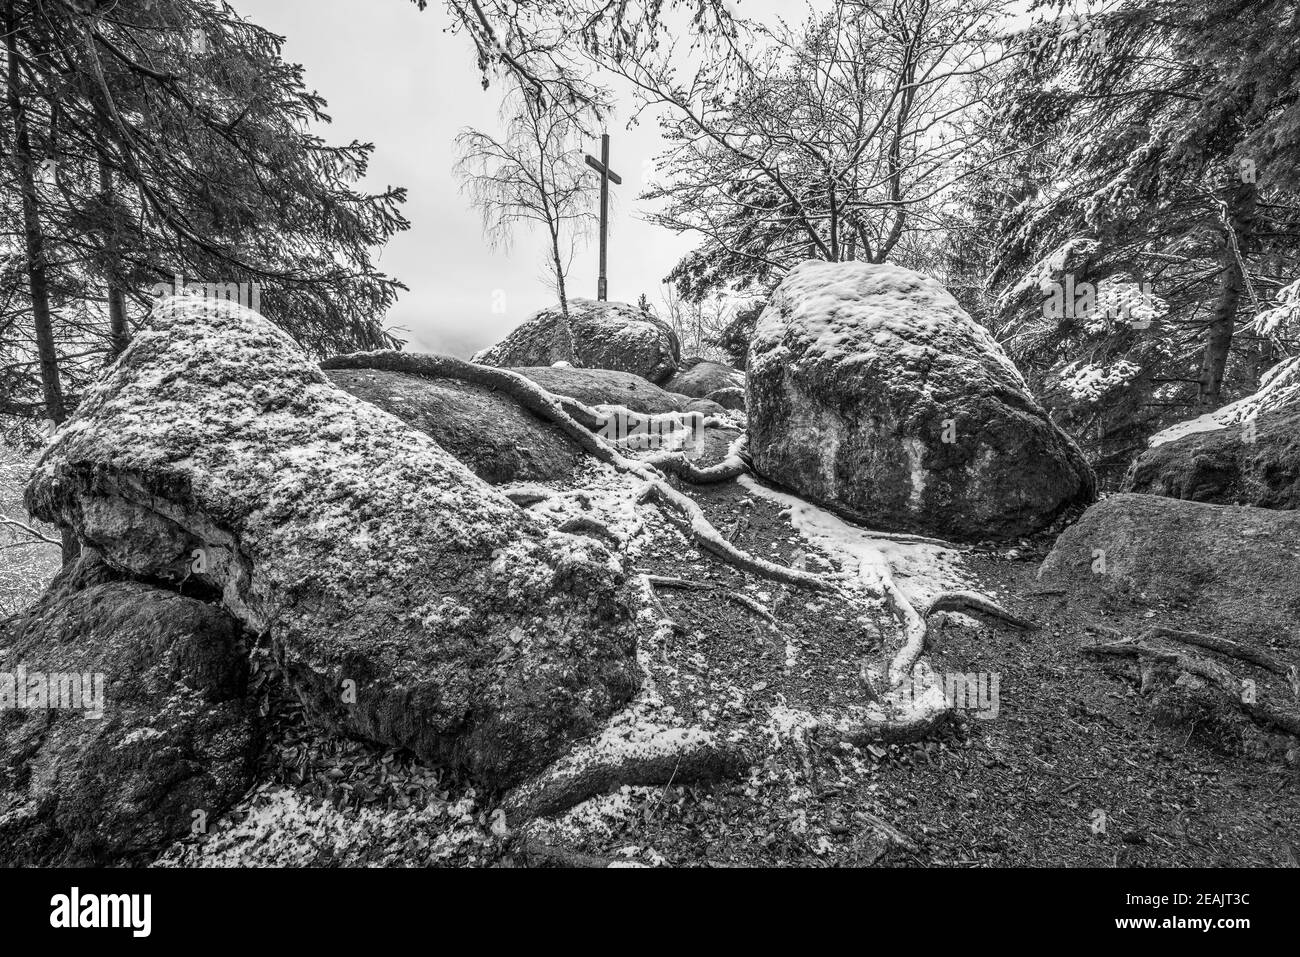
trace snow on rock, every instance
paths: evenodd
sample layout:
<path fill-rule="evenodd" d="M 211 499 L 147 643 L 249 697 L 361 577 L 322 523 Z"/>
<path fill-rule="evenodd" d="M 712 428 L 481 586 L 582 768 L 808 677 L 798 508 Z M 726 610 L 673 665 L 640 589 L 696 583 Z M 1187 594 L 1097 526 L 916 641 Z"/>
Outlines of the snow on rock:
<path fill-rule="evenodd" d="M 1287 412 L 1267 413 L 1244 420 L 1239 426 L 1186 434 L 1180 439 L 1164 442 L 1143 452 L 1128 469 L 1122 490 L 1218 504 L 1235 504 L 1278 509 L 1300 509 L 1300 408 Z"/>
<path fill-rule="evenodd" d="M 675 373 L 680 357 L 680 346 L 674 333 L 664 324 L 631 304 L 583 299 L 569 299 L 568 306 L 574 353 L 572 364 L 577 367 L 618 370 L 634 373 L 654 383 L 662 383 Z M 532 366 L 553 367 L 570 359 L 560 352 L 562 336 L 557 333 L 562 316 L 559 306 L 539 310 L 498 344 L 475 355 L 472 360 L 481 364 L 501 367 Z"/>
<path fill-rule="evenodd" d="M 759 318 L 749 357 L 747 388 L 751 448 L 756 472 L 822 505 L 888 531 L 919 531 L 957 539 L 1011 538 L 1041 529 L 1067 508 L 1093 499 L 1095 478 L 1079 450 L 1032 398 L 1019 372 L 988 332 L 972 320 L 938 282 L 919 273 L 889 265 L 809 261 L 790 271 Z"/>
<path fill-rule="evenodd" d="M 1244 425 L 1267 413 L 1300 410 L 1300 355 L 1276 364 L 1262 377 L 1260 387 L 1255 393 L 1212 412 L 1174 425 L 1152 436 L 1147 443 L 1152 448 L 1195 434 Z"/>
<path fill-rule="evenodd" d="M 342 810 L 283 787 L 263 784 L 238 805 L 239 814 L 219 821 L 204 841 L 174 844 L 153 866 L 161 867 L 210 868 L 340 866 L 345 867 L 445 866 L 450 863 L 475 864 L 477 854 L 486 859 L 494 842 L 491 832 L 479 822 L 483 815 L 475 803 L 474 791 L 454 803 L 432 803 L 426 807 L 392 808 L 373 806 Z"/>
<path fill-rule="evenodd" d="M 188 580 L 187 589 L 209 588 L 250 631 L 269 633 L 287 678 L 316 721 L 458 767 L 490 785 L 509 784 L 550 762 L 572 739 L 595 731 L 638 687 L 632 597 L 621 565 L 600 542 L 550 530 L 477 478 L 427 436 L 391 415 L 334 387 L 289 337 L 261 317 L 234 304 L 179 298 L 164 301 L 104 380 L 91 390 L 40 460 L 26 495 L 30 511 L 70 529 L 118 570 L 158 579 Z"/>

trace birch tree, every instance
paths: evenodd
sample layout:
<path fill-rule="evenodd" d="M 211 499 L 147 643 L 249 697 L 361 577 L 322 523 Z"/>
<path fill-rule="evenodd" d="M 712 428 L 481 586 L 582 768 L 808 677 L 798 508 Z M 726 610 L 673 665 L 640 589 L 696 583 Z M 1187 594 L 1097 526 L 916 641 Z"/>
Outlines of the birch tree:
<path fill-rule="evenodd" d="M 458 162 L 456 168 L 465 189 L 482 214 L 485 235 L 495 248 L 509 249 L 517 228 L 540 226 L 546 234 L 549 284 L 558 298 L 562 319 L 558 331 L 557 352 L 573 362 L 573 346 L 566 281 L 576 245 L 596 223 L 591 180 L 578 139 L 582 132 L 584 111 L 551 109 L 526 87 L 509 96 L 503 111 L 507 126 L 500 138 L 476 129 L 464 129 L 457 137 Z"/>

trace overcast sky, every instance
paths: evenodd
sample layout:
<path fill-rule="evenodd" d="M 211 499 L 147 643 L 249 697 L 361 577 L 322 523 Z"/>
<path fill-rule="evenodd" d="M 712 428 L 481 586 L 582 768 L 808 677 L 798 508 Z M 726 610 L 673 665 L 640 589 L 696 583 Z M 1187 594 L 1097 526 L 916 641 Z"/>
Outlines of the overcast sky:
<path fill-rule="evenodd" d="M 410 0 L 230 0 L 243 15 L 286 38 L 284 58 L 304 65 L 306 84 L 326 98 L 333 123 L 320 132 L 332 142 L 358 140 L 376 144 L 367 185 L 376 192 L 390 185 L 407 187 L 409 195 L 404 211 L 413 226 L 386 246 L 380 265 L 410 288 L 385 320 L 388 326 L 402 329 L 411 349 L 465 355 L 495 342 L 535 310 L 553 302 L 545 278 L 545 235 L 521 231 L 510 253 L 491 250 L 483 237 L 480 214 L 471 208 L 453 173 L 453 140 L 467 125 L 497 133 L 501 87 L 483 90 L 469 39 L 448 33 L 449 19 L 438 0 L 421 13 Z M 656 305 L 662 299 L 662 278 L 698 240 L 690 235 L 678 236 L 642 221 L 644 206 L 635 199 L 653 172 L 653 159 L 665 146 L 653 116 L 630 128 L 626 127 L 635 104 L 629 95 L 607 127 L 612 139 L 612 168 L 625 178 L 622 186 L 612 187 L 609 298 L 633 302 L 644 291 Z M 811 4 L 797 0 L 735 0 L 736 12 L 749 19 L 771 20 L 777 15 L 797 24 Z M 571 296 L 596 297 L 597 258 L 594 240 L 575 260 L 567 284 Z M 816 0 L 810 6 L 826 10 L 831 0 Z"/>
<path fill-rule="evenodd" d="M 386 246 L 381 267 L 411 288 L 389 315 L 386 324 L 404 328 L 411 348 L 466 354 L 492 343 L 552 298 L 544 281 L 543 234 L 523 235 L 508 254 L 491 250 L 482 236 L 480 215 L 471 208 L 452 173 L 454 136 L 466 125 L 497 131 L 500 88 L 483 90 L 468 39 L 447 34 L 448 18 L 438 2 L 422 13 L 408 0 L 232 0 L 233 6 L 250 19 L 287 38 L 284 58 L 304 65 L 307 85 L 326 97 L 333 123 L 322 132 L 328 139 L 370 141 L 377 146 L 367 184 L 374 189 L 397 184 L 410 190 L 405 212 L 413 227 Z M 610 188 L 617 199 L 610 219 L 609 298 L 634 302 L 642 291 L 658 302 L 662 279 L 695 241 L 640 221 L 635 197 L 663 142 L 653 121 L 625 130 L 631 103 L 610 124 L 613 169 L 624 177 L 624 185 Z M 576 258 L 569 279 L 570 295 L 595 297 L 598 262 L 594 242 Z M 800 8 L 788 0 L 746 0 L 740 7 L 747 16 L 778 7 L 792 14 Z"/>

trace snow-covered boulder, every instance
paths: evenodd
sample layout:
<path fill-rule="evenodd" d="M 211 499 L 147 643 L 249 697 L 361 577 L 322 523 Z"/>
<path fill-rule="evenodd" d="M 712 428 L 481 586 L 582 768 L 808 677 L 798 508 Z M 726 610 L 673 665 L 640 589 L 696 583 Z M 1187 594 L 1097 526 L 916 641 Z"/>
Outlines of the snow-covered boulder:
<path fill-rule="evenodd" d="M 247 700 L 249 637 L 232 617 L 215 605 L 137 582 L 121 581 L 91 555 L 66 569 L 32 609 L 0 623 L 0 858 L 9 866 L 69 866 L 146 865 L 175 839 L 190 834 L 197 814 L 214 819 L 239 798 L 251 784 L 259 741 L 254 701 Z"/>
<path fill-rule="evenodd" d="M 1123 490 L 1217 504 L 1238 504 L 1277 509 L 1300 509 L 1300 410 L 1288 413 L 1265 414 L 1245 420 L 1234 427 L 1192 432 L 1148 449 L 1133 463 L 1125 479 Z"/>
<path fill-rule="evenodd" d="M 663 386 L 666 390 L 695 399 L 703 399 L 720 390 L 727 389 L 744 389 L 745 374 L 727 365 L 696 357 L 683 362 L 677 371 Z"/>
<path fill-rule="evenodd" d="M 624 570 L 599 542 L 546 529 L 419 431 L 333 385 L 287 336 L 257 314 L 233 304 L 177 298 L 164 301 L 103 381 L 92 389 L 40 459 L 26 496 L 31 512 L 68 528 L 121 572 L 156 580 L 186 581 L 185 592 L 210 591 L 249 631 L 268 635 L 286 678 L 316 721 L 461 768 L 492 787 L 512 782 L 545 764 L 628 699 L 637 687 L 633 614 Z"/>
<path fill-rule="evenodd" d="M 327 369 L 325 374 L 336 386 L 389 412 L 428 435 L 482 479 L 493 484 L 567 479 L 585 453 L 556 427 L 524 409 L 510 397 L 490 388 L 451 379 L 432 379 L 383 369 Z"/>
<path fill-rule="evenodd" d="M 677 338 L 668 326 L 630 304 L 571 298 L 568 302 L 574 357 L 560 354 L 562 338 L 556 328 L 563 314 L 557 306 L 538 311 L 498 344 L 474 355 L 473 362 L 499 367 L 550 366 L 568 360 L 578 367 L 627 371 L 658 385 L 670 378 L 676 370 L 680 357 L 680 348 Z"/>
<path fill-rule="evenodd" d="M 816 502 L 882 529 L 930 532 L 948 538 L 981 540 L 1013 537 L 1040 530 L 1069 507 L 1093 500 L 1095 479 L 1080 451 L 1033 399 L 1019 372 L 988 332 L 972 320 L 937 280 L 896 266 L 809 261 L 789 272 L 758 320 L 748 360 L 747 388 L 751 453 L 756 471 Z"/>

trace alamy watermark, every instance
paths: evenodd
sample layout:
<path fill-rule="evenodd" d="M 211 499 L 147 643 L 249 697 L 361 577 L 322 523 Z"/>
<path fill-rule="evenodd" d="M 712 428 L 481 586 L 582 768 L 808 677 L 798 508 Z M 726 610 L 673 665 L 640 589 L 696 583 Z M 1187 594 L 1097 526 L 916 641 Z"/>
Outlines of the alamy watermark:
<path fill-rule="evenodd" d="M 31 671 L 20 664 L 13 672 L 0 672 L 0 712 L 8 710 L 59 710 L 82 711 L 86 720 L 103 719 L 105 709 L 105 675 L 101 673 L 79 673 Z"/>
<path fill-rule="evenodd" d="M 172 283 L 163 282 L 155 284 L 151 291 L 157 301 L 173 296 L 185 296 L 221 302 L 231 302 L 260 313 L 261 285 L 256 282 L 213 282 L 201 280 L 186 281 L 184 274 L 176 273 Z"/>
<path fill-rule="evenodd" d="M 947 708 L 969 713 L 978 719 L 989 720 L 996 718 L 1000 711 L 1000 672 L 972 672 L 968 673 L 948 672 L 940 675 L 943 694 Z M 930 685 L 914 680 L 897 690 L 896 695 L 916 701 L 926 693 Z"/>
<path fill-rule="evenodd" d="M 703 452 L 705 444 L 705 416 L 698 412 L 649 415 L 619 410 L 612 413 L 601 413 L 598 419 L 600 436 L 618 447 L 641 450 L 680 451 L 691 457 Z"/>
<path fill-rule="evenodd" d="M 1122 283 L 1104 282 L 1099 285 L 1088 282 L 1077 282 L 1073 275 L 1066 275 L 1063 280 L 1046 283 L 1043 288 L 1042 315 L 1048 319 L 1088 319 L 1096 317 L 1125 322 L 1137 329 L 1148 329 L 1159 312 L 1158 301 L 1151 283 Z"/>

